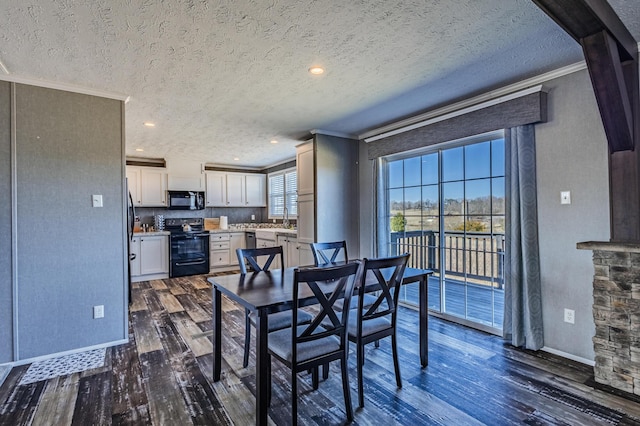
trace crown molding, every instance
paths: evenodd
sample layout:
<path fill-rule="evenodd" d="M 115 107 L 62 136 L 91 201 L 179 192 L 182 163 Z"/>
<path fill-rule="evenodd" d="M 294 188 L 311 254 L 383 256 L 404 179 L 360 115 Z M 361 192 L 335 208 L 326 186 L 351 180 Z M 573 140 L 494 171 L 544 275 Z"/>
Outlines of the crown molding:
<path fill-rule="evenodd" d="M 323 130 L 319 129 L 313 129 L 309 131 L 312 135 L 317 134 L 322 134 L 322 135 L 338 137 L 350 139 L 358 139 L 358 135 L 351 134 L 339 132 Z"/>
<path fill-rule="evenodd" d="M 2 63 L 0 61 L 0 68 L 8 74 L 6 75 L 0 74 L 0 80 L 7 81 L 15 83 L 35 86 L 71 92 L 106 98 L 118 100 L 122 101 L 126 103 L 130 100 L 130 96 L 120 93 L 107 91 L 91 88 L 65 83 L 59 82 L 55 82 L 10 74 L 8 72 Z"/>
<path fill-rule="evenodd" d="M 476 110 L 542 90 L 542 83 L 586 69 L 586 63 L 582 61 L 577 63 L 554 70 L 483 94 L 431 111 L 360 134 L 358 138 L 368 143 L 393 135 L 397 134 Z"/>

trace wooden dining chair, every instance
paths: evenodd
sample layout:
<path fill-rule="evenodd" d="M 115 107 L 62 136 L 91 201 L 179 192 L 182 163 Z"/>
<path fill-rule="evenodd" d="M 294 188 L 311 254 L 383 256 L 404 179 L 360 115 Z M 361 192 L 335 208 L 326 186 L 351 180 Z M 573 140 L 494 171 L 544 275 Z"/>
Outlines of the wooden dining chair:
<path fill-rule="evenodd" d="M 320 242 L 310 243 L 311 248 L 314 258 L 315 266 L 321 267 L 348 262 L 348 257 L 346 241 L 329 242 Z M 375 302 L 376 298 L 370 295 L 365 295 L 365 305 L 368 306 Z M 350 305 L 350 309 L 355 309 L 358 305 L 358 297 L 356 294 L 351 300 Z M 338 311 L 343 309 L 343 302 L 338 302 L 337 307 Z"/>
<path fill-rule="evenodd" d="M 401 285 L 409 254 L 405 253 L 399 256 L 371 259 L 363 259 L 362 270 L 357 291 L 360 297 L 356 314 L 349 319 L 348 328 L 348 339 L 357 345 L 357 378 L 359 407 L 364 407 L 363 382 L 363 367 L 365 359 L 364 350 L 365 345 L 389 336 L 391 337 L 392 351 L 397 387 L 402 387 L 398 356 L 396 327 L 397 319 L 397 309 Z M 372 279 L 377 285 L 377 299 L 371 306 L 366 306 L 361 302 L 365 293 L 365 284 L 370 287 Z"/>
<path fill-rule="evenodd" d="M 335 309 L 335 303 L 343 297 L 349 302 L 352 295 L 360 263 L 351 263 L 343 265 L 323 268 L 296 269 L 294 273 L 293 290 L 293 324 L 302 312 L 301 306 L 307 303 L 311 293 L 317 301 L 319 308 L 310 323 L 269 333 L 268 340 L 269 354 L 291 369 L 291 388 L 292 424 L 297 424 L 297 373 L 311 370 L 314 390 L 318 388 L 318 367 L 339 359 L 341 365 L 344 402 L 348 421 L 353 421 L 353 415 L 349 385 L 347 360 L 348 354 L 347 326 L 351 310 L 339 311 Z M 271 381 L 271 374 L 267 375 Z"/>
<path fill-rule="evenodd" d="M 348 260 L 346 241 L 329 242 L 322 242 L 310 243 L 312 252 L 313 253 L 315 266 L 327 266 L 341 262 L 346 263 Z"/>
<path fill-rule="evenodd" d="M 240 268 L 241 274 L 247 274 L 247 262 L 254 273 L 264 271 L 269 271 L 270 267 L 276 260 L 280 260 L 281 270 L 283 270 L 283 249 L 281 245 L 275 247 L 248 249 L 237 249 L 236 252 Z M 291 320 L 292 315 L 290 311 L 276 312 L 268 316 L 268 329 L 270 332 L 290 327 L 292 323 Z M 245 309 L 245 337 L 243 363 L 243 368 L 248 366 L 251 336 L 251 328 L 256 325 L 255 313 Z M 298 324 L 310 323 L 312 315 L 306 312 L 301 311 L 297 318 Z"/>

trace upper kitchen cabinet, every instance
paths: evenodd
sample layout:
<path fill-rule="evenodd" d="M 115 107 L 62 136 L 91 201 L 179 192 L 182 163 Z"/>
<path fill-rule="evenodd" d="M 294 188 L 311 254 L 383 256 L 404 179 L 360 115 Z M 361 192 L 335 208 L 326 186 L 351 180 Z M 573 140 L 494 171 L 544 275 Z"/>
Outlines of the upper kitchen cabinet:
<path fill-rule="evenodd" d="M 168 184 L 168 190 L 183 191 L 205 191 L 205 183 L 204 164 L 196 161 L 174 159 L 167 162 Z"/>
<path fill-rule="evenodd" d="M 167 207 L 167 174 L 164 168 L 149 167 L 127 166 L 126 170 L 126 174 L 128 182 L 128 187 L 134 203 L 136 207 Z"/>
<path fill-rule="evenodd" d="M 262 174 L 248 174 L 229 172 L 219 172 L 211 171 L 206 173 L 206 207 L 262 207 L 266 206 L 266 175 Z"/>
<path fill-rule="evenodd" d="M 314 263 L 308 243 L 346 240 L 350 253 L 355 257 L 359 255 L 358 214 L 358 140 L 325 135 L 317 133 L 310 142 L 297 146 L 298 212 L 297 222 L 298 228 L 298 240 L 300 255 L 300 264 Z"/>

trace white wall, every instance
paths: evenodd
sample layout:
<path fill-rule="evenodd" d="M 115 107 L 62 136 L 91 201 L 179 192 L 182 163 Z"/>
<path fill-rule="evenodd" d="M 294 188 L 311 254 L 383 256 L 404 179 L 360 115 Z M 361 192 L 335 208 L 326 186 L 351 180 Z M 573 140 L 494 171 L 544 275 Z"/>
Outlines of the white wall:
<path fill-rule="evenodd" d="M 592 291 L 593 269 L 590 251 L 576 250 L 576 243 L 589 240 L 608 241 L 610 237 L 609 222 L 608 149 L 603 127 L 588 73 L 584 70 L 555 80 L 544 85 L 550 89 L 548 100 L 549 111 L 548 122 L 536 125 L 537 170 L 540 252 L 545 340 L 545 347 L 593 361 L 594 356 L 591 339 L 595 331 L 592 313 Z M 571 205 L 560 205 L 560 191 L 571 190 Z M 575 324 L 564 323 L 564 308 L 575 310 Z"/>
<path fill-rule="evenodd" d="M 590 252 L 576 249 L 576 243 L 589 240 L 609 241 L 609 205 L 607 144 L 587 70 L 579 72 L 545 83 L 545 87 L 550 89 L 548 100 L 548 122 L 536 125 L 539 227 L 545 344 L 546 349 L 563 353 L 582 360 L 593 360 L 592 338 L 595 329 L 591 310 L 593 269 Z M 373 255 L 374 207 L 372 161 L 367 159 L 367 145 L 361 141 L 360 156 L 360 248 L 362 256 Z M 575 310 L 575 325 L 563 323 L 564 307 Z M 560 205 L 560 193 L 563 189 L 571 191 L 572 205 Z"/>

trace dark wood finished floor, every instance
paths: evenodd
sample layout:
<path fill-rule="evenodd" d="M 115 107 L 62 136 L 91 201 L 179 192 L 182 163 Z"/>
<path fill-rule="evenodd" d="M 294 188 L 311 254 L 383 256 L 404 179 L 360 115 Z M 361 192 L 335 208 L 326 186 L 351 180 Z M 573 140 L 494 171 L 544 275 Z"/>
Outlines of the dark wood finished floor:
<path fill-rule="evenodd" d="M 244 311 L 228 301 L 224 301 L 223 369 L 221 381 L 212 385 L 212 345 L 209 337 L 197 337 L 211 328 L 211 287 L 203 276 L 137 283 L 133 291 L 130 327 L 130 343 L 108 349 L 105 367 L 22 386 L 16 385 L 29 366 L 15 367 L 0 388 L 0 425 L 249 425 L 254 422 L 255 386 L 253 350 L 248 369 L 242 369 Z M 429 366 L 421 370 L 418 359 L 417 311 L 401 308 L 399 341 L 403 388 L 396 390 L 389 342 L 383 341 L 378 349 L 370 344 L 365 367 L 365 408 L 355 411 L 355 425 L 494 425 L 517 424 L 540 425 L 640 425 L 640 404 L 632 397 L 626 398 L 593 387 L 591 367 L 544 353 L 522 351 L 504 344 L 500 338 L 434 318 L 429 319 Z M 306 425 L 340 425 L 345 417 L 338 364 L 334 362 L 329 379 L 320 383 L 319 391 L 312 391 L 308 374 L 301 376 L 299 390 L 299 423 Z M 274 361 L 273 366 L 273 398 L 269 414 L 274 424 L 289 424 L 289 375 Z M 352 399 L 357 402 L 355 386 L 355 357 L 353 353 L 349 361 Z"/>

